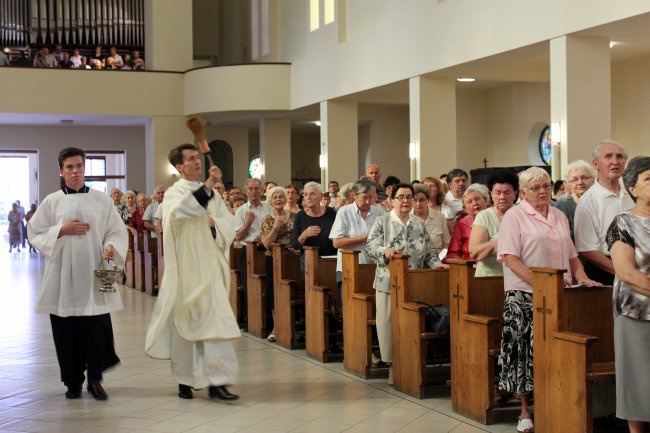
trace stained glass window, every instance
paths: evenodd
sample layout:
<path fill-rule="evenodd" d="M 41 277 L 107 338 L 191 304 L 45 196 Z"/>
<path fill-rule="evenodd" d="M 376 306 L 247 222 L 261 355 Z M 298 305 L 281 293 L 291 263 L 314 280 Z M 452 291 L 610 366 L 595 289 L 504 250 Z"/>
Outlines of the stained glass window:
<path fill-rule="evenodd" d="M 252 178 L 256 178 L 260 179 L 263 175 L 263 167 L 262 162 L 260 156 L 255 156 L 251 161 L 249 165 L 249 176 Z"/>
<path fill-rule="evenodd" d="M 552 149 L 551 134 L 550 127 L 546 126 L 543 130 L 540 136 L 539 143 L 539 150 L 542 161 L 547 165 L 550 165 L 552 153 Z"/>

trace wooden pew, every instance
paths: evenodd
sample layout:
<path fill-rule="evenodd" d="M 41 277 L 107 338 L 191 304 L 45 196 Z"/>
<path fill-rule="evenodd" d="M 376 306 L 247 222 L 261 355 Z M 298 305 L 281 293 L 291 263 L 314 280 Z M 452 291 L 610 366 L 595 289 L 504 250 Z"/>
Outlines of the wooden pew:
<path fill-rule="evenodd" d="M 342 256 L 342 271 L 343 275 L 342 288 L 344 346 L 344 366 L 347 371 L 365 379 L 371 377 L 372 361 L 373 334 L 376 330 L 375 313 L 375 291 L 373 286 L 376 264 L 359 264 L 359 251 L 341 250 Z"/>
<path fill-rule="evenodd" d="M 304 280 L 300 265 L 300 255 L 293 253 L 286 248 L 278 244 L 273 244 L 273 251 L 275 323 L 276 344 L 291 350 L 304 346 L 304 340 L 300 343 L 296 340 L 300 332 L 304 337 L 305 301 Z M 297 323 L 300 317 L 303 321 L 303 326 L 300 330 Z"/>
<path fill-rule="evenodd" d="M 127 287 L 134 288 L 134 281 L 135 277 L 134 273 L 135 269 L 134 258 L 134 237 L 130 230 L 126 228 L 128 239 L 128 248 L 126 257 L 125 262 L 125 284 Z"/>
<path fill-rule="evenodd" d="M 151 232 L 147 230 L 144 234 L 144 272 L 145 292 L 149 295 L 157 295 L 158 287 L 158 280 L 157 276 L 158 272 L 157 268 L 158 266 L 158 257 L 157 238 L 151 237 Z"/>
<path fill-rule="evenodd" d="M 501 336 L 503 324 L 503 304 L 504 294 L 502 277 L 474 277 L 474 262 L 457 259 L 449 259 L 450 304 L 451 346 L 451 381 L 452 411 L 484 424 L 491 424 L 494 420 L 494 408 L 508 406 L 497 402 L 497 388 L 495 384 L 496 368 L 496 361 L 500 352 Z"/>
<path fill-rule="evenodd" d="M 145 291 L 145 287 L 144 252 L 145 248 L 144 243 L 144 234 L 138 230 L 134 236 L 134 287 L 136 290 Z"/>
<path fill-rule="evenodd" d="M 265 290 L 265 282 L 266 280 L 264 258 L 264 249 L 258 249 L 257 245 L 250 243 L 246 245 L 248 279 L 247 288 L 247 327 L 248 333 L 260 338 L 266 338 L 270 331 L 267 325 L 267 314 Z"/>
<path fill-rule="evenodd" d="M 229 296 L 230 305 L 241 329 L 245 329 L 245 306 L 243 301 L 242 288 L 242 276 L 239 267 L 239 260 L 241 247 L 235 247 L 233 243 L 230 248 L 229 258 L 229 262 L 231 278 Z"/>
<path fill-rule="evenodd" d="M 434 305 L 441 304 L 449 306 L 449 274 L 448 270 L 408 269 L 408 256 L 397 253 L 390 262 L 391 300 L 393 352 L 393 361 L 392 365 L 394 388 L 417 398 L 425 398 L 431 395 L 433 384 L 427 378 L 427 361 L 430 344 L 434 348 L 435 362 L 442 364 L 448 362 L 449 336 L 425 331 L 425 314 L 426 306 L 420 305 L 413 301 L 418 300 Z"/>
<path fill-rule="evenodd" d="M 164 252 L 163 237 L 160 233 L 157 238 L 157 281 L 159 286 L 162 282 L 164 271 Z"/>
<path fill-rule="evenodd" d="M 539 433 L 566 432 L 593 432 L 592 405 L 592 387 L 595 381 L 614 377 L 613 317 L 612 312 L 612 287 L 564 287 L 563 270 L 544 268 L 533 268 L 533 305 L 535 400 L 535 431 Z"/>
<path fill-rule="evenodd" d="M 330 294 L 334 296 L 335 301 L 340 304 L 336 282 L 336 258 L 319 258 L 317 247 L 304 247 L 305 261 L 306 341 L 306 351 L 307 355 L 322 362 L 329 362 L 334 359 L 329 351 L 330 334 L 334 331 L 330 329 L 331 308 L 330 299 Z M 340 355 L 335 358 L 340 359 Z"/>

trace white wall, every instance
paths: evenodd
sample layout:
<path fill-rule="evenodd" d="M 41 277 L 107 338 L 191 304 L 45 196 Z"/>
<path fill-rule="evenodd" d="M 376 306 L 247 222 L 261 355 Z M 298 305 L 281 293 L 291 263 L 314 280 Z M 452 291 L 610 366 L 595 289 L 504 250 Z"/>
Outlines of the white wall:
<path fill-rule="evenodd" d="M 440 1 L 424 0 L 356 0 L 348 1 L 347 28 L 347 41 L 339 44 L 337 23 L 322 27 L 314 32 L 309 31 L 309 1 L 280 1 L 279 6 L 279 48 L 281 59 L 292 63 L 292 107 L 296 108 L 401 80 L 545 41 L 556 37 L 650 11 L 650 3 L 646 0 L 630 0 L 623 2 L 613 2 L 605 0 L 559 0 L 537 1 L 500 0 L 486 1 L 466 0 Z"/>
<path fill-rule="evenodd" d="M 230 145 L 233 153 L 233 185 L 243 187 L 244 183 L 248 178 L 249 146 L 249 138 L 248 129 L 243 127 L 234 127 L 206 126 L 206 137 L 209 142 L 216 140 L 224 140 Z"/>
<path fill-rule="evenodd" d="M 48 126 L 12 126 L 0 125 L 0 149 L 17 149 L 38 150 L 39 184 L 39 195 L 41 200 L 47 195 L 59 189 L 59 173 L 57 159 L 58 154 L 64 147 L 77 147 L 87 150 L 125 150 L 127 157 L 127 185 L 129 189 L 146 190 L 146 171 L 142 169 L 145 165 L 144 127 L 121 126 L 117 127 Z"/>
<path fill-rule="evenodd" d="M 630 157 L 641 155 L 650 156 L 650 73 L 650 56 L 613 64 L 612 69 L 612 127 L 613 139 L 618 141 L 625 146 Z"/>

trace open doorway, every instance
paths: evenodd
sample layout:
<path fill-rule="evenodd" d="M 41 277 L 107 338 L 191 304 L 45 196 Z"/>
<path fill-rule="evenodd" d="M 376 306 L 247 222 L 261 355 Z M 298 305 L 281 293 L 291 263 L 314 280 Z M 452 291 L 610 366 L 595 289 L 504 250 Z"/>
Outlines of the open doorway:
<path fill-rule="evenodd" d="M 0 232 L 4 241 L 7 241 L 7 231 L 8 225 L 7 214 L 11 209 L 13 203 L 19 200 L 21 205 L 25 210 L 29 210 L 30 204 L 38 202 L 38 156 L 37 151 L 24 151 L 0 150 Z"/>

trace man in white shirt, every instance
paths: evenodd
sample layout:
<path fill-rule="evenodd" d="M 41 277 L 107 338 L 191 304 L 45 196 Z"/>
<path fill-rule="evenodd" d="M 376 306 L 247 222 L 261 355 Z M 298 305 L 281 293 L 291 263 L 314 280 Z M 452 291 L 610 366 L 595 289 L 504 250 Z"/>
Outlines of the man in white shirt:
<path fill-rule="evenodd" d="M 634 203 L 629 194 L 624 188 L 621 177 L 624 171 L 627 159 L 627 153 L 619 143 L 612 141 L 604 141 L 596 146 L 593 155 L 593 164 L 597 173 L 597 181 L 582 196 L 576 207 L 574 222 L 575 244 L 581 258 L 585 260 L 585 271 L 590 278 L 603 284 L 609 285 L 613 284 L 614 276 L 614 270 L 606 243 L 606 233 L 615 216 L 634 207 Z"/>
<path fill-rule="evenodd" d="M 165 187 L 161 185 L 155 187 L 154 192 L 155 199 L 146 209 L 143 215 L 143 223 L 145 228 L 151 232 L 151 238 L 157 238 L 157 235 L 160 231 L 160 227 L 156 226 L 155 217 L 157 211 L 164 199 Z"/>
<path fill-rule="evenodd" d="M 262 182 L 256 178 L 250 178 L 245 183 L 244 188 L 248 201 L 237 209 L 235 213 L 235 226 L 236 234 L 235 239 L 241 242 L 242 246 L 251 243 L 258 244 L 261 240 L 261 223 L 264 217 L 272 212 L 272 207 L 267 203 L 261 201 L 261 192 Z M 245 247 L 241 249 L 240 258 L 240 267 L 242 286 L 244 296 L 247 296 L 246 249 Z"/>
<path fill-rule="evenodd" d="M 377 217 L 384 214 L 384 211 L 378 206 L 372 204 L 375 192 L 375 187 L 373 183 L 364 180 L 360 180 L 354 183 L 352 189 L 354 196 L 354 203 L 343 206 L 338 210 L 334 223 L 330 232 L 330 238 L 333 242 L 333 246 L 339 250 L 337 254 L 336 276 L 339 289 L 342 279 L 342 258 L 341 249 L 360 251 L 359 258 L 360 264 L 372 263 L 371 262 L 366 252 L 365 244 L 369 233 Z"/>
<path fill-rule="evenodd" d="M 468 175 L 463 169 L 455 168 L 448 173 L 448 178 L 449 190 L 446 195 L 446 202 L 451 208 L 454 215 L 463 209 L 463 202 L 462 198 L 468 183 Z"/>
<path fill-rule="evenodd" d="M 119 292 L 106 293 L 99 290 L 103 283 L 92 273 L 103 260 L 111 260 L 119 267 L 123 267 L 128 247 L 127 232 L 110 199 L 104 194 L 84 185 L 85 155 L 83 150 L 75 148 L 65 148 L 59 154 L 60 175 L 64 181 L 64 186 L 58 191 L 47 196 L 28 223 L 29 241 L 46 259 L 41 291 L 36 308 L 38 312 L 49 313 L 55 346 L 63 383 L 67 386 L 66 398 L 73 399 L 79 398 L 84 380 L 84 371 L 87 370 L 88 391 L 98 400 L 104 400 L 108 397 L 101 384 L 102 372 L 120 362 L 115 352 L 112 326 L 110 313 L 123 308 Z"/>

